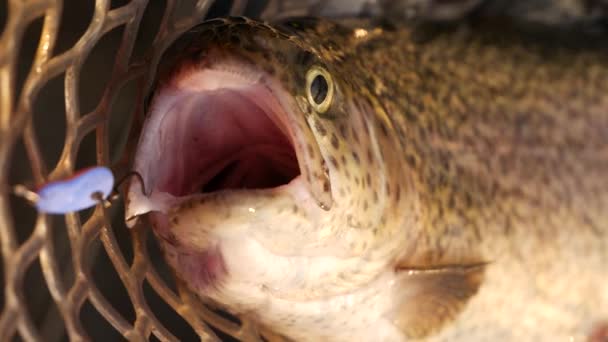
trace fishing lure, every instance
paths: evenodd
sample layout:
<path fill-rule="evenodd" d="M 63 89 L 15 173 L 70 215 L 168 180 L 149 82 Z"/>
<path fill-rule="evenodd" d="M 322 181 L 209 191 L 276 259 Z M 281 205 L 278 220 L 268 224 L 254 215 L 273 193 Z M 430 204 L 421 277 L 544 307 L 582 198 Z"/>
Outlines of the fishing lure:
<path fill-rule="evenodd" d="M 114 188 L 114 176 L 109 168 L 101 166 L 96 166 L 81 170 L 67 179 L 50 182 L 44 185 L 36 191 L 29 190 L 24 185 L 17 185 L 14 189 L 15 194 L 25 198 L 34 204 L 38 211 L 51 214 L 64 214 L 78 211 L 92 207 L 100 203 L 104 203 L 112 193 Z"/>

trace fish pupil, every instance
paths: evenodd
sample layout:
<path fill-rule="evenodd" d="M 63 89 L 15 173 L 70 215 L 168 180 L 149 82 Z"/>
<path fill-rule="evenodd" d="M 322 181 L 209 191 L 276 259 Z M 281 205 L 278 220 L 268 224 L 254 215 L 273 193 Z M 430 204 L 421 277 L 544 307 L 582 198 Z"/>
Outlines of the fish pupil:
<path fill-rule="evenodd" d="M 311 84 L 311 88 L 310 90 L 312 97 L 316 104 L 321 104 L 326 99 L 329 87 L 327 81 L 323 75 L 316 75 Z"/>

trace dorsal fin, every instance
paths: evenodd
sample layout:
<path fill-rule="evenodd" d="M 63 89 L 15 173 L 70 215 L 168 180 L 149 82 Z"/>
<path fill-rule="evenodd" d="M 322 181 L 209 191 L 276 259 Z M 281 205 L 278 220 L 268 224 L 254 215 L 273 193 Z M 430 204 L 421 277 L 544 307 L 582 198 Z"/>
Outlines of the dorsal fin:
<path fill-rule="evenodd" d="M 446 265 L 430 268 L 403 268 L 397 267 L 396 271 L 399 276 L 399 287 L 403 292 L 398 305 L 392 315 L 393 323 L 409 338 L 421 338 L 435 332 L 454 319 L 463 309 L 470 298 L 476 294 L 483 280 L 486 263 L 478 263 L 467 265 Z"/>

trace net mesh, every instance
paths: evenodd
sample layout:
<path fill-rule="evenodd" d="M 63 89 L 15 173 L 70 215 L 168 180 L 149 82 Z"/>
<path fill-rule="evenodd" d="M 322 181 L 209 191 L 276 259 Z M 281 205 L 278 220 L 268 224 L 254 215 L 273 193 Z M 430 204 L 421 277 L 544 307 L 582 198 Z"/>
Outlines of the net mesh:
<path fill-rule="evenodd" d="M 11 194 L 11 186 L 22 181 L 31 187 L 68 176 L 81 167 L 94 164 L 111 166 L 116 175 L 126 174 L 143 116 L 142 104 L 151 84 L 154 67 L 167 45 L 184 30 L 214 12 L 239 15 L 251 9 L 263 18 L 299 13 L 303 6 L 270 1 L 252 6 L 246 1 L 118 1 L 100 0 L 92 1 L 10 0 L 0 2 L 0 174 L 0 239 L 3 262 L 0 274 L 5 293 L 1 296 L 0 335 L 7 340 L 43 341 L 109 339 L 176 341 L 197 337 L 208 342 L 230 339 L 256 341 L 262 338 L 255 325 L 243 317 L 237 319 L 198 299 L 172 278 L 159 256 L 157 247 L 144 225 L 128 231 L 123 222 L 122 203 L 63 216 L 50 216 L 37 213 L 31 206 Z M 265 332 L 264 339 L 281 340 Z"/>

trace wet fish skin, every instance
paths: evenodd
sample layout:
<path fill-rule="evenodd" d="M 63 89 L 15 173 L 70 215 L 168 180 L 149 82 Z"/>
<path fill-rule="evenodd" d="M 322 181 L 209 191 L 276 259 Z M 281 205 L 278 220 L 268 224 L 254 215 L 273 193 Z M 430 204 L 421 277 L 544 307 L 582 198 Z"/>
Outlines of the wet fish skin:
<path fill-rule="evenodd" d="M 564 28 L 585 30 L 589 33 L 594 32 L 606 32 L 605 22 L 608 16 L 608 3 L 604 0 L 454 0 L 450 1 L 432 0 L 379 0 L 370 5 L 371 9 L 369 15 L 396 22 L 413 21 L 456 21 L 473 17 L 481 18 L 504 19 L 508 18 L 516 22 L 520 25 L 543 25 L 558 29 Z"/>
<path fill-rule="evenodd" d="M 546 340 L 572 337 L 582 340 L 596 321 L 608 319 L 608 57 L 606 50 L 541 45 L 491 32 L 444 32 L 420 43 L 411 27 L 361 27 L 354 29 L 323 20 L 301 19 L 272 26 L 241 18 L 203 24 L 177 43 L 185 45 L 161 67 L 161 82 L 174 76 L 176 65 L 201 58 L 202 49 L 214 45 L 278 78 L 305 119 L 310 158 L 318 163 L 301 165 L 307 182 L 332 198 L 328 211 L 279 194 L 226 192 L 186 202 L 168 214 L 177 246 L 164 245 L 174 268 L 201 296 L 210 296 L 236 310 L 246 311 L 270 328 L 298 340 L 347 340 L 376 331 L 387 340 L 421 338 L 432 340 Z M 247 298 L 245 293 L 199 287 L 175 255 L 209 237 L 209 231 L 198 241 L 201 222 L 212 220 L 219 231 L 223 223 L 255 230 L 245 209 L 256 204 L 259 225 L 270 226 L 251 233 L 264 248 L 279 257 L 290 253 L 312 259 L 330 255 L 340 261 L 321 277 L 310 277 L 300 286 L 268 292 L 269 284 L 260 279 L 258 298 Z M 315 64 L 327 70 L 335 85 L 335 97 L 326 113 L 317 113 L 306 100 L 305 75 Z M 366 311 L 382 311 L 364 327 L 353 318 Z M 304 308 L 306 301 L 319 303 L 335 309 L 320 312 Z M 354 293 L 351 305 L 330 299 Z M 208 202 L 218 212 L 229 210 L 231 215 L 212 215 Z"/>

